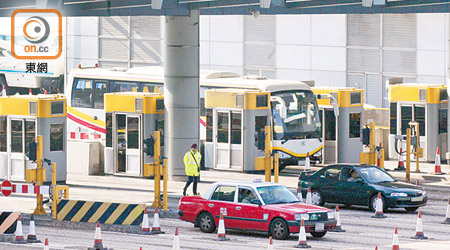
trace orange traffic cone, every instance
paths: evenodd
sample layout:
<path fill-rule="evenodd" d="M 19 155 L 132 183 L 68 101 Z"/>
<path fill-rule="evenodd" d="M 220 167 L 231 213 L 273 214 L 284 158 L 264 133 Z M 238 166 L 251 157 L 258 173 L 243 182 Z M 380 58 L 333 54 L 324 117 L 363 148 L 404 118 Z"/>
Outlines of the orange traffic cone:
<path fill-rule="evenodd" d="M 46 94 L 48 93 L 46 89 L 44 92 L 44 95 L 48 95 Z"/>
<path fill-rule="evenodd" d="M 143 219 L 142 223 L 141 230 L 140 234 L 151 234 L 150 232 L 149 223 L 148 212 L 146 207 L 144 210 Z"/>
<path fill-rule="evenodd" d="M 301 189 L 299 186 L 297 189 L 297 197 L 301 203 L 303 203 L 303 199 Z"/>
<path fill-rule="evenodd" d="M 311 170 L 310 163 L 310 155 L 308 151 L 306 156 L 305 163 L 305 171 L 309 171 Z"/>
<path fill-rule="evenodd" d="M 400 149 L 400 154 L 398 156 L 398 164 L 397 168 L 393 169 L 397 171 L 401 171 L 405 170 L 405 167 L 402 154 L 403 152 L 401 147 Z"/>
<path fill-rule="evenodd" d="M 15 242 L 13 242 L 19 244 L 28 243 L 24 240 L 22 226 L 21 215 L 19 215 L 17 219 L 16 226 L 15 238 Z"/>
<path fill-rule="evenodd" d="M 7 96 L 6 91 L 6 85 L 3 85 L 3 88 L 1 92 L 1 96 L 3 97 Z"/>
<path fill-rule="evenodd" d="M 413 239 L 428 239 L 428 237 L 425 237 L 424 234 L 423 229 L 422 218 L 421 211 L 419 211 L 418 214 L 416 226 L 416 231 L 415 236 L 411 237 Z"/>
<path fill-rule="evenodd" d="M 230 239 L 226 237 L 226 234 L 224 221 L 222 212 L 221 211 L 220 216 L 218 231 L 218 241 L 225 241 L 230 240 Z"/>
<path fill-rule="evenodd" d="M 378 250 L 377 246 L 375 246 L 375 250 Z"/>
<path fill-rule="evenodd" d="M 155 210 L 153 223 L 151 231 L 151 234 L 163 234 L 166 233 L 162 231 L 160 227 L 159 216 L 158 207 L 156 207 Z"/>
<path fill-rule="evenodd" d="M 30 87 L 29 91 L 29 95 L 34 95 L 32 93 L 32 89 Z"/>
<path fill-rule="evenodd" d="M 178 228 L 176 228 L 175 233 L 173 244 L 173 250 L 180 250 L 179 236 L 178 232 Z"/>
<path fill-rule="evenodd" d="M 311 195 L 311 187 L 308 187 L 306 198 L 306 204 L 312 204 Z"/>
<path fill-rule="evenodd" d="M 393 239 L 392 246 L 392 250 L 400 250 L 399 246 L 398 231 L 396 227 L 395 229 Z"/>
<path fill-rule="evenodd" d="M 32 213 L 30 220 L 29 229 L 29 233 L 27 237 L 27 242 L 33 243 L 37 243 L 41 242 L 41 241 L 37 239 L 36 234 L 34 218 L 34 216 Z"/>
<path fill-rule="evenodd" d="M 311 246 L 307 244 L 306 237 L 305 227 L 304 223 L 304 219 L 302 219 L 301 222 L 300 230 L 299 235 L 299 239 L 298 244 L 294 247 L 297 248 L 311 248 Z"/>
<path fill-rule="evenodd" d="M 333 232 L 346 232 L 346 230 L 343 230 L 341 226 L 339 210 L 339 206 L 337 205 L 335 209 L 335 217 L 337 222 L 336 225 L 335 230 L 334 228 Z"/>
<path fill-rule="evenodd" d="M 272 235 L 271 237 L 270 235 L 269 241 L 268 250 L 274 250 L 273 243 Z"/>
<path fill-rule="evenodd" d="M 44 250 L 49 250 L 49 247 L 48 240 L 46 237 L 45 241 Z"/>
<path fill-rule="evenodd" d="M 386 217 L 383 213 L 383 205 L 384 207 L 383 201 L 381 196 L 381 192 L 378 192 L 378 196 L 376 202 L 376 211 L 374 216 L 371 217 L 374 218 L 386 218 Z"/>
<path fill-rule="evenodd" d="M 440 149 L 441 148 L 437 147 L 435 161 L 435 168 L 434 173 L 435 175 L 439 175 L 443 174 L 441 170 L 441 164 Z"/>
<path fill-rule="evenodd" d="M 98 221 L 96 225 L 95 235 L 94 246 L 87 249 L 90 250 L 107 250 L 107 248 L 104 248 L 102 243 L 101 232 L 100 224 Z"/>
<path fill-rule="evenodd" d="M 449 199 L 447 208 L 446 213 L 446 217 L 443 223 L 442 221 L 442 224 L 450 224 L 450 199 Z"/>

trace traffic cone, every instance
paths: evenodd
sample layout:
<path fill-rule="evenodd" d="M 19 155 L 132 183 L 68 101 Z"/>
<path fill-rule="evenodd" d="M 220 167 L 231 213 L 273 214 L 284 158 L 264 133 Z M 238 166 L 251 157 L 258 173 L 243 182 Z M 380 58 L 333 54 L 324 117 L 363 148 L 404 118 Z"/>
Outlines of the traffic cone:
<path fill-rule="evenodd" d="M 306 198 L 306 204 L 312 204 L 311 195 L 311 187 L 308 187 Z"/>
<path fill-rule="evenodd" d="M 333 232 L 344 232 L 347 230 L 343 230 L 341 226 L 339 211 L 339 206 L 337 205 L 335 209 L 335 217 L 337 222 L 336 225 L 335 230 L 334 228 Z"/>
<path fill-rule="evenodd" d="M 34 216 L 32 213 L 30 220 L 29 229 L 29 233 L 27 237 L 27 242 L 33 243 L 37 243 L 41 242 L 41 241 L 37 239 L 36 234 L 34 218 Z"/>
<path fill-rule="evenodd" d="M 151 234 L 150 232 L 149 223 L 148 212 L 146 207 L 144 210 L 142 225 L 141 228 L 141 232 L 139 233 L 144 234 Z"/>
<path fill-rule="evenodd" d="M 392 249 L 393 250 L 400 250 L 399 246 L 398 231 L 396 227 L 395 229 L 393 238 Z"/>
<path fill-rule="evenodd" d="M 307 244 L 306 237 L 305 227 L 304 223 L 304 219 L 302 219 L 301 222 L 300 230 L 299 235 L 299 239 L 298 244 L 294 247 L 297 248 L 311 248 L 311 246 Z"/>
<path fill-rule="evenodd" d="M 383 201 L 381 197 L 381 193 L 379 192 L 378 191 L 378 195 L 376 203 L 376 211 L 374 216 L 371 217 L 374 218 L 386 218 L 386 217 L 383 213 L 383 205 L 384 207 Z"/>
<path fill-rule="evenodd" d="M 377 246 L 375 246 L 375 250 L 378 250 Z"/>
<path fill-rule="evenodd" d="M 159 216 L 158 207 L 156 207 L 155 210 L 153 223 L 151 231 L 151 234 L 163 234 L 166 233 L 162 231 L 160 227 Z"/>
<path fill-rule="evenodd" d="M 403 152 L 401 147 L 400 150 L 400 154 L 398 156 L 398 164 L 397 168 L 396 168 L 393 170 L 400 171 L 405 170 L 405 168 L 402 154 Z"/>
<path fill-rule="evenodd" d="M 32 89 L 30 87 L 29 91 L 29 95 L 34 95 L 32 93 Z"/>
<path fill-rule="evenodd" d="M 306 156 L 305 163 L 305 171 L 309 171 L 311 170 L 310 163 L 310 158 L 309 151 Z"/>
<path fill-rule="evenodd" d="M 297 190 L 297 197 L 301 203 L 303 203 L 303 199 L 302 194 L 300 186 Z"/>
<path fill-rule="evenodd" d="M 3 85 L 3 88 L 1 92 L 1 96 L 3 97 L 7 96 L 6 91 L 6 85 Z"/>
<path fill-rule="evenodd" d="M 13 243 L 19 244 L 28 243 L 24 240 L 22 226 L 21 215 L 19 215 L 17 219 L 16 226 L 15 238 L 15 242 Z"/>
<path fill-rule="evenodd" d="M 450 224 L 450 199 L 449 199 L 447 208 L 446 213 L 446 217 L 444 221 L 443 220 L 442 224 Z"/>
<path fill-rule="evenodd" d="M 102 243 L 101 232 L 100 223 L 98 222 L 97 221 L 95 233 L 94 247 L 90 248 L 87 249 L 90 250 L 107 250 L 107 248 L 104 248 Z"/>
<path fill-rule="evenodd" d="M 440 149 L 438 146 L 436 152 L 435 164 L 435 168 L 434 173 L 435 175 L 439 175 L 443 174 L 441 170 L 441 164 Z"/>
<path fill-rule="evenodd" d="M 175 233 L 173 244 L 173 250 L 180 250 L 179 236 L 178 232 L 178 228 L 176 228 Z"/>
<path fill-rule="evenodd" d="M 44 250 L 49 250 L 48 238 L 46 238 L 45 241 Z"/>
<path fill-rule="evenodd" d="M 274 250 L 273 245 L 273 241 L 272 236 L 270 236 L 269 241 L 268 250 Z"/>
<path fill-rule="evenodd" d="M 417 188 L 419 185 L 419 180 L 417 178 L 416 183 Z"/>
<path fill-rule="evenodd" d="M 224 222 L 223 215 L 221 212 L 220 217 L 218 231 L 218 241 L 225 241 L 230 240 L 230 239 L 226 237 L 225 225 Z"/>
<path fill-rule="evenodd" d="M 418 214 L 416 226 L 416 231 L 415 236 L 411 237 L 413 239 L 428 239 L 428 237 L 425 237 L 424 234 L 423 229 L 422 218 L 421 211 L 419 211 Z"/>
<path fill-rule="evenodd" d="M 380 167 L 381 167 L 381 154 L 380 152 L 382 151 L 378 151 L 377 158 L 377 166 Z M 380 141 L 379 147 L 380 149 L 382 148 L 382 144 Z"/>

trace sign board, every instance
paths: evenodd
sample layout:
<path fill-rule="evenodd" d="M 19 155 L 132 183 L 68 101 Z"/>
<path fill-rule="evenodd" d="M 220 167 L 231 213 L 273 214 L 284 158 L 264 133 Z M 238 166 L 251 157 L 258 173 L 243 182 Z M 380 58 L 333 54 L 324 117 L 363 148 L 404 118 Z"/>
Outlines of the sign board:
<path fill-rule="evenodd" d="M 5 179 L 2 183 L 1 187 L 1 191 L 4 196 L 10 196 L 12 192 L 12 185 L 10 181 L 6 180 Z"/>

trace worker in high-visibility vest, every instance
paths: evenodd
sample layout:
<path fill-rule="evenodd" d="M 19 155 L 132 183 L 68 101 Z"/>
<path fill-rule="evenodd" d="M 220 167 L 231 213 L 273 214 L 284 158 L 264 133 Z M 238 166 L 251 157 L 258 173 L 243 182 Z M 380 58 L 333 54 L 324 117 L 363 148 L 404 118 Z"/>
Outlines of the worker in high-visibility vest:
<path fill-rule="evenodd" d="M 195 143 L 191 145 L 191 150 L 184 155 L 183 162 L 184 162 L 186 175 L 188 176 L 188 179 L 185 186 L 183 190 L 183 196 L 186 196 L 186 193 L 187 189 L 192 182 L 193 184 L 193 194 L 197 196 L 197 185 L 199 178 L 200 172 L 200 168 L 201 154 L 198 152 L 197 147 L 197 143 L 196 145 Z"/>

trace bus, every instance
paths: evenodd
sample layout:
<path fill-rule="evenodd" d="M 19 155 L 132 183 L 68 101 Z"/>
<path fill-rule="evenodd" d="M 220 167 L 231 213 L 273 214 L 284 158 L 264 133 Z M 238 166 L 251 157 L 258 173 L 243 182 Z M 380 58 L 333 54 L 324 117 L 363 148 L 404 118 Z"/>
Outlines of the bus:
<path fill-rule="evenodd" d="M 228 88 L 259 90 L 270 92 L 271 115 L 270 122 L 273 134 L 272 141 L 272 151 L 279 153 L 280 163 L 280 170 L 288 165 L 296 165 L 303 161 L 308 153 L 312 162 L 320 162 L 322 154 L 321 123 L 316 98 L 308 84 L 298 81 L 292 81 L 268 79 L 260 76 L 246 76 L 242 77 L 238 74 L 231 72 L 201 70 L 200 75 L 200 142 L 205 143 L 207 136 L 207 123 L 208 111 L 205 107 L 205 91 L 209 89 Z M 69 138 L 75 139 L 73 135 L 81 133 L 88 138 L 105 138 L 106 131 L 105 127 L 104 94 L 115 92 L 164 92 L 164 67 L 151 66 L 132 68 L 128 70 L 121 68 L 80 68 L 72 70 L 68 77 L 66 92 L 68 106 L 67 110 Z"/>

